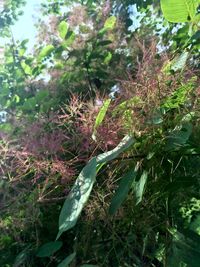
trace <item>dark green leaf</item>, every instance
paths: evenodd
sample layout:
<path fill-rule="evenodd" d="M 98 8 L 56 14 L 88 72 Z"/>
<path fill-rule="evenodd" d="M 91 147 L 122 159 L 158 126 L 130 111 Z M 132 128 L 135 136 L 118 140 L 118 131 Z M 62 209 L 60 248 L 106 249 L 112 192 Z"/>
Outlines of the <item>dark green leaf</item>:
<path fill-rule="evenodd" d="M 76 253 L 73 253 L 71 254 L 67 257 L 59 264 L 58 265 L 57 267 L 68 267 L 69 265 L 74 259 L 76 255 Z"/>
<path fill-rule="evenodd" d="M 109 212 L 111 215 L 115 214 L 117 210 L 121 205 L 127 196 L 130 189 L 136 176 L 136 171 L 133 169 L 132 169 L 124 175 L 121 179 L 120 183 L 116 191 L 116 192 L 113 197 L 109 208 Z"/>
<path fill-rule="evenodd" d="M 49 257 L 51 256 L 62 247 L 62 242 L 60 241 L 56 241 L 54 242 L 50 242 L 43 245 L 38 249 L 36 256 L 39 257 Z"/>
<path fill-rule="evenodd" d="M 192 124 L 188 122 L 185 122 L 181 125 L 176 127 L 167 138 L 166 149 L 167 150 L 169 150 L 179 148 L 187 143 L 188 140 L 192 132 Z"/>

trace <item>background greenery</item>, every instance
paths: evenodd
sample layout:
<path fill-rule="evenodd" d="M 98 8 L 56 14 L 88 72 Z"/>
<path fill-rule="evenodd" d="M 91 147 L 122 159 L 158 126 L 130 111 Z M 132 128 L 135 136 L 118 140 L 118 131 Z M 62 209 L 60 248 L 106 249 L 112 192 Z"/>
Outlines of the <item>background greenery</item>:
<path fill-rule="evenodd" d="M 15 266 L 52 266 L 65 267 L 69 266 L 150 267 L 199 267 L 200 259 L 200 218 L 199 165 L 200 161 L 199 140 L 199 88 L 200 17 L 199 12 L 199 0 L 125 1 L 104 0 L 96 1 L 57 1 L 43 1 L 41 8 L 43 18 L 39 19 L 37 26 L 38 35 L 36 44 L 32 53 L 27 52 L 28 40 L 18 41 L 13 38 L 10 27 L 20 15 L 23 9 L 23 1 L 4 1 L 0 22 L 1 36 L 9 38 L 8 43 L 3 47 L 4 58 L 0 67 L 0 205 L 0 265 L 4 267 Z M 138 11 L 137 23 L 131 19 L 134 8 Z"/>

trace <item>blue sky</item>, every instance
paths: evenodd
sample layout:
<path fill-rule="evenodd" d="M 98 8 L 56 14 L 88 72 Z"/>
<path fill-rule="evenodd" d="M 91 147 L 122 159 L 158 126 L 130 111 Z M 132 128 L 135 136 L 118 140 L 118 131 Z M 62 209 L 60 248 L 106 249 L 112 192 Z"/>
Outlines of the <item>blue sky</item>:
<path fill-rule="evenodd" d="M 23 8 L 24 14 L 21 16 L 20 16 L 18 21 L 12 26 L 12 30 L 13 34 L 15 40 L 19 40 L 21 41 L 25 39 L 29 39 L 29 49 L 31 49 L 33 47 L 36 34 L 37 31 L 36 30 L 34 26 L 35 22 L 37 21 L 37 17 L 39 17 L 39 10 L 42 0 L 27 0 L 27 2 L 25 6 Z"/>

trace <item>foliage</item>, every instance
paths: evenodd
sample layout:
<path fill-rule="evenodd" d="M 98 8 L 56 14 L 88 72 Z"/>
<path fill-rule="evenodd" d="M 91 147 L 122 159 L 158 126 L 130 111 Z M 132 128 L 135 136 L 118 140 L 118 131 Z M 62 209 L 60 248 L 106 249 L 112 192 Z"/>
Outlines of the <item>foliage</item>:
<path fill-rule="evenodd" d="M 18 266 L 83 266 L 129 266 L 195 267 L 199 266 L 200 258 L 199 248 L 200 240 L 199 143 L 199 8 L 199 0 L 174 1 L 170 0 L 154 1 L 102 1 L 43 1 L 42 8 L 44 19 L 38 23 L 38 39 L 33 52 L 27 53 L 28 40 L 18 41 L 11 38 L 8 45 L 4 48 L 4 61 L 0 68 L 0 137 L 0 210 L 0 263 L 1 267 Z M 2 18 L 2 33 L 7 31 L 23 2 L 9 1 L 10 9 L 5 9 Z M 140 25 L 131 31 L 130 11 L 134 3 L 139 13 Z M 158 26 L 158 14 L 163 14 Z"/>

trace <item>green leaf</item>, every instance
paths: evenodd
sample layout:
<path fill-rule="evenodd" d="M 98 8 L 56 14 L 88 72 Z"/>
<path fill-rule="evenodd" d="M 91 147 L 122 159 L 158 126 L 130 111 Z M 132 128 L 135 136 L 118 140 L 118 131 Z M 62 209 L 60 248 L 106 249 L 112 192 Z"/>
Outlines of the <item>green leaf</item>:
<path fill-rule="evenodd" d="M 49 91 L 45 89 L 44 90 L 40 90 L 36 95 L 35 97 L 37 102 L 37 103 L 42 104 L 42 103 L 49 95 Z"/>
<path fill-rule="evenodd" d="M 15 261 L 13 266 L 15 267 L 19 267 L 24 265 L 28 259 L 30 255 L 29 256 L 31 245 L 28 245 L 27 247 L 16 256 Z"/>
<path fill-rule="evenodd" d="M 111 62 L 112 57 L 112 53 L 110 52 L 108 52 L 108 53 L 104 59 L 104 63 L 107 64 L 109 64 L 110 60 Z"/>
<path fill-rule="evenodd" d="M 97 44 L 97 46 L 106 46 L 112 43 L 112 41 L 110 40 L 102 40 L 104 41 L 99 41 Z"/>
<path fill-rule="evenodd" d="M 92 158 L 87 165 L 83 168 L 76 181 L 69 195 L 65 201 L 60 214 L 59 219 L 59 230 L 56 240 L 60 237 L 62 233 L 74 227 L 82 210 L 84 207 L 89 197 L 94 183 L 96 178 L 96 175 L 100 168 L 107 162 L 114 159 L 121 153 L 131 146 L 134 141 L 133 137 L 129 136 L 125 136 L 118 146 L 112 150 L 101 154 L 97 157 Z"/>
<path fill-rule="evenodd" d="M 34 97 L 27 99 L 24 103 L 22 107 L 22 110 L 26 111 L 30 111 L 34 110 L 37 104 L 36 98 Z"/>
<path fill-rule="evenodd" d="M 79 266 L 81 267 L 98 267 L 98 265 L 84 264 L 84 265 Z"/>
<path fill-rule="evenodd" d="M 178 23 L 181 22 L 187 22 L 194 19 L 195 15 L 197 10 L 196 10 L 198 5 L 198 1 L 194 0 L 161 0 L 161 8 L 165 18 L 170 22 Z"/>
<path fill-rule="evenodd" d="M 64 40 L 62 44 L 64 48 L 66 48 L 70 46 L 74 41 L 76 38 L 76 34 L 72 31 L 68 31 L 65 37 L 65 42 Z"/>
<path fill-rule="evenodd" d="M 107 19 L 106 20 L 104 24 L 104 29 L 111 30 L 113 29 L 116 23 L 116 19 L 117 20 L 115 16 L 111 16 Z"/>
<path fill-rule="evenodd" d="M 148 175 L 146 171 L 144 171 L 139 180 L 140 181 L 136 181 L 134 187 L 134 189 L 136 197 L 136 205 L 139 204 L 142 200 L 143 196 L 146 183 Z"/>
<path fill-rule="evenodd" d="M 93 127 L 98 128 L 100 126 L 103 121 L 107 111 L 111 102 L 111 99 L 106 99 L 108 100 L 105 100 L 97 116 L 95 122 L 95 126 Z"/>
<path fill-rule="evenodd" d="M 173 60 L 171 64 L 171 70 L 175 71 L 184 69 L 185 66 L 189 55 L 189 52 L 185 52 L 187 51 L 184 52 Z"/>
<path fill-rule="evenodd" d="M 20 98 L 16 93 L 13 97 L 13 101 L 15 101 L 15 103 L 19 103 L 20 102 Z"/>
<path fill-rule="evenodd" d="M 57 267 L 68 267 L 69 265 L 74 259 L 76 255 L 75 251 L 74 253 L 71 254 L 66 258 L 59 264 L 58 265 Z"/>
<path fill-rule="evenodd" d="M 111 101 L 111 99 L 108 99 L 104 101 L 102 106 L 96 118 L 94 128 L 93 134 L 92 136 L 93 140 L 97 141 L 96 140 L 96 130 L 101 124 L 102 123 L 108 109 Z"/>
<path fill-rule="evenodd" d="M 121 179 L 118 189 L 117 189 L 115 194 L 112 199 L 109 209 L 109 213 L 112 215 L 114 215 L 119 207 L 120 207 L 123 202 L 127 196 L 134 180 L 136 176 L 136 173 L 134 169 L 132 169 L 124 175 Z"/>
<path fill-rule="evenodd" d="M 51 256 L 62 247 L 62 242 L 60 241 L 55 241 L 53 242 L 49 242 L 41 246 L 38 250 L 36 256 L 39 257 L 49 257 Z"/>
<path fill-rule="evenodd" d="M 165 102 L 162 104 L 162 108 L 171 109 L 178 108 L 185 103 L 188 98 L 188 94 L 191 92 L 194 87 L 194 84 L 192 80 L 190 82 L 186 83 L 187 84 L 181 86 L 174 91 L 170 96 L 166 98 Z"/>
<path fill-rule="evenodd" d="M 167 138 L 166 146 L 166 150 L 170 150 L 179 148 L 186 144 L 192 132 L 192 124 L 188 122 L 183 122 L 181 125 L 176 127 Z"/>
<path fill-rule="evenodd" d="M 32 74 L 32 70 L 30 66 L 28 65 L 23 61 L 21 63 L 22 70 L 23 69 L 25 74 L 30 75 Z"/>
<path fill-rule="evenodd" d="M 79 175 L 69 195 L 65 201 L 60 214 L 59 219 L 59 232 L 57 236 L 57 240 L 60 237 L 63 232 L 68 230 L 72 228 L 76 223 L 79 216 L 88 199 L 92 189 L 96 177 L 97 165 L 96 158 L 92 158 L 89 163 L 85 166 Z"/>
<path fill-rule="evenodd" d="M 62 39 L 65 39 L 65 37 L 68 31 L 69 26 L 66 21 L 62 21 L 58 26 L 58 30 L 59 34 Z"/>
<path fill-rule="evenodd" d="M 117 147 L 112 150 L 101 154 L 97 156 L 97 160 L 96 158 L 98 164 L 104 164 L 104 163 L 112 160 L 119 156 L 119 154 L 120 154 L 130 147 L 134 142 L 134 138 L 131 136 L 128 135 L 124 137 Z"/>
<path fill-rule="evenodd" d="M 191 228 L 189 229 L 193 231 L 197 234 L 200 235 L 200 215 L 196 215 L 196 217 L 197 218 L 193 219 L 192 223 L 191 223 L 189 228 Z"/>
<path fill-rule="evenodd" d="M 177 266 L 178 267 L 186 266 L 189 267 L 199 267 L 200 257 L 200 240 L 198 236 L 197 235 L 195 239 L 194 236 L 189 233 L 186 235 L 180 232 L 179 232 L 175 229 L 169 229 L 169 231 L 172 236 L 172 242 L 171 247 L 167 256 L 167 267 Z"/>
<path fill-rule="evenodd" d="M 55 49 L 53 45 L 47 45 L 47 46 L 43 48 L 39 54 L 38 59 L 40 61 L 44 59 L 46 57 L 50 55 L 53 51 Z"/>

